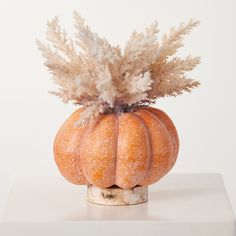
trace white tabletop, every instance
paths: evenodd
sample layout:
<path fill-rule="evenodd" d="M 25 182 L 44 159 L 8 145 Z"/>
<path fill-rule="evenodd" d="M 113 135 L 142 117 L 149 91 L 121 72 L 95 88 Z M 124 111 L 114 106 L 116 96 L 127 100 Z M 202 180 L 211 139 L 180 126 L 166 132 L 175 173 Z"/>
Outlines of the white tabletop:
<path fill-rule="evenodd" d="M 86 186 L 79 186 L 73 185 L 63 180 L 59 175 L 55 176 L 47 174 L 30 174 L 16 177 L 13 183 L 9 197 L 7 206 L 0 229 L 6 236 L 51 235 L 57 234 L 57 236 L 72 235 L 130 235 L 158 235 L 164 236 L 173 235 L 190 236 L 195 235 L 208 236 L 212 235 L 217 236 L 231 236 L 235 235 L 235 220 L 224 186 L 221 175 L 217 174 L 169 174 L 157 183 L 149 187 L 149 199 L 148 203 L 132 206 L 124 206 L 118 207 L 104 206 L 88 203 L 86 200 Z"/>

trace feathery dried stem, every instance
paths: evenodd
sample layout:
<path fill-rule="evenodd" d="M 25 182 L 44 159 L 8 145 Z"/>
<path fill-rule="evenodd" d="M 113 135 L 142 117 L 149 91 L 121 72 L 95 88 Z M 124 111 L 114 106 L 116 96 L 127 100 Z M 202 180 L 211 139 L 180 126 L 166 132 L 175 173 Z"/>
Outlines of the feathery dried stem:
<path fill-rule="evenodd" d="M 191 30 L 199 24 L 199 21 L 198 21 L 191 19 L 188 23 L 184 24 L 185 23 L 180 23 L 179 27 L 176 30 L 173 26 L 171 29 L 169 34 L 164 34 L 163 38 L 162 39 L 162 45 L 160 48 L 160 50 L 157 62 L 166 60 L 169 57 L 175 54 L 179 48 L 183 46 L 183 37 L 191 32 Z"/>
<path fill-rule="evenodd" d="M 157 37 L 156 36 L 159 31 L 157 27 L 157 22 L 153 22 L 150 27 L 146 29 L 146 32 L 138 33 L 134 31 L 126 45 L 124 53 L 124 59 L 122 59 L 126 62 L 123 64 L 122 73 L 127 73 L 131 76 L 135 76 L 142 72 L 149 70 L 150 66 L 150 65 L 154 63 L 158 56 L 159 49 L 159 45 L 157 41 Z"/>
<path fill-rule="evenodd" d="M 192 89 L 200 85 L 200 83 L 199 82 L 192 79 L 187 79 L 184 75 L 183 77 L 179 77 L 174 79 L 160 81 L 157 91 L 158 92 L 158 96 L 155 97 L 173 96 L 181 95 L 184 91 L 189 92 L 191 92 Z"/>
<path fill-rule="evenodd" d="M 75 50 L 73 41 L 68 39 L 67 34 L 64 29 L 62 32 L 61 28 L 58 23 L 58 17 L 56 17 L 51 21 L 49 21 L 47 25 L 48 25 L 47 37 L 48 41 L 50 41 L 57 51 L 59 51 L 65 55 L 69 60 L 71 62 L 75 61 L 78 59 L 80 59 Z"/>

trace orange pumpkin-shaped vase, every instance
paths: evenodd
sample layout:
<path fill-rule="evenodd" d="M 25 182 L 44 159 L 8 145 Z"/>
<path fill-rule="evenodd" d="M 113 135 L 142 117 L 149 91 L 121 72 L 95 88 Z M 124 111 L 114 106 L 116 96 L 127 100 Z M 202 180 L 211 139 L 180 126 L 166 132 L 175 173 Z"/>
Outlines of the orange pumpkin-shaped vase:
<path fill-rule="evenodd" d="M 107 188 L 115 185 L 123 189 L 130 189 L 136 186 L 146 186 L 154 183 L 166 174 L 173 166 L 177 157 L 179 146 L 179 142 L 177 132 L 173 123 L 169 117 L 162 111 L 158 109 L 150 107 L 145 107 L 132 112 L 117 114 L 113 113 L 109 114 L 101 114 L 92 122 L 87 125 L 77 126 L 76 122 L 80 117 L 82 109 L 76 110 L 63 125 L 59 131 L 55 139 L 54 148 L 55 160 L 63 176 L 69 181 L 75 184 L 90 185 L 100 188 Z"/>

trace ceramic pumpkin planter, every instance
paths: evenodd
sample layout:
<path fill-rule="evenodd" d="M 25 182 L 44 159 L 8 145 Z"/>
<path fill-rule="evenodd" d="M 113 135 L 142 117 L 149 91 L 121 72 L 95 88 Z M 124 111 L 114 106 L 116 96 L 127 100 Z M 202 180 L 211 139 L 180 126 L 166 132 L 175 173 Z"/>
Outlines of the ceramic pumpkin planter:
<path fill-rule="evenodd" d="M 54 144 L 54 150 L 55 160 L 62 175 L 69 181 L 75 184 L 93 185 L 98 188 L 106 189 L 112 186 L 117 186 L 122 189 L 131 189 L 137 186 L 147 186 L 156 182 L 168 172 L 173 166 L 177 157 L 179 146 L 178 136 L 174 125 L 169 117 L 161 110 L 149 107 L 145 107 L 132 112 L 118 114 L 101 114 L 93 122 L 88 125 L 78 127 L 73 124 L 80 118 L 81 109 L 76 110 L 63 125 L 56 136 Z M 143 201 L 147 199 L 143 198 L 139 199 Z M 126 202 L 126 204 L 132 204 L 132 202 Z"/>
<path fill-rule="evenodd" d="M 171 170 L 177 158 L 179 147 L 179 141 L 177 132 L 173 123 L 166 113 L 150 106 L 157 98 L 167 96 L 176 96 L 199 85 L 198 81 L 187 79 L 184 75 L 185 71 L 192 70 L 199 62 L 199 58 L 186 57 L 186 59 L 170 58 L 182 44 L 183 35 L 189 32 L 198 23 L 193 20 L 170 32 L 169 36 L 164 36 L 162 46 L 156 41 L 157 25 L 153 24 L 143 33 L 134 33 L 129 40 L 123 53 L 120 48 L 111 46 L 105 39 L 99 38 L 97 34 L 92 32 L 79 15 L 75 12 L 76 42 L 83 50 L 83 54 L 76 51 L 72 40 L 69 40 L 58 24 L 57 17 L 47 24 L 49 28 L 47 34 L 49 41 L 51 41 L 55 51 L 38 41 L 38 45 L 46 60 L 46 65 L 52 73 L 54 81 L 60 86 L 60 90 L 52 93 L 62 98 L 64 102 L 72 101 L 81 107 L 74 112 L 65 122 L 57 133 L 54 143 L 54 155 L 56 163 L 62 175 L 73 184 L 88 185 L 87 197 L 90 202 L 107 205 L 131 205 L 147 201 L 148 185 L 155 183 Z"/>

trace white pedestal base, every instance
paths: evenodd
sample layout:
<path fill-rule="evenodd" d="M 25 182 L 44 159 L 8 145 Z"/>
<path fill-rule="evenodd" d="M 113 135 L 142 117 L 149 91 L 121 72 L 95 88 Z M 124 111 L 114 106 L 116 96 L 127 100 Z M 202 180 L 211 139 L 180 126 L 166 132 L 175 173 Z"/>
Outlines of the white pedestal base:
<path fill-rule="evenodd" d="M 235 219 L 228 198 L 226 194 L 221 176 L 217 174 L 170 174 L 165 177 L 159 182 L 149 187 L 149 201 L 140 205 L 124 206 L 105 206 L 93 204 L 86 201 L 86 190 L 87 186 L 78 186 L 72 185 L 65 181 L 60 176 L 44 175 L 38 176 L 27 176 L 17 177 L 14 182 L 9 197 L 8 203 L 2 223 L 0 225 L 0 236 L 79 236 L 111 236 L 146 236 L 174 236 L 235 236 Z"/>

